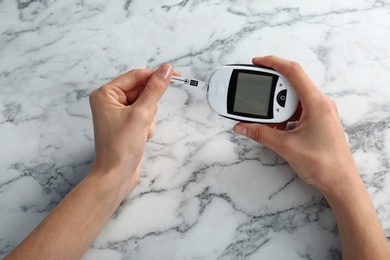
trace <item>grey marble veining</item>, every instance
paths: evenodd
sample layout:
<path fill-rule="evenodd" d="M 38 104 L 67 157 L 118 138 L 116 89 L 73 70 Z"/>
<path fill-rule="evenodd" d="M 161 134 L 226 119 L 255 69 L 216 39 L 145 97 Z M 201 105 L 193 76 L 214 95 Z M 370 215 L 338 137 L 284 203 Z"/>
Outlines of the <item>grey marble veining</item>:
<path fill-rule="evenodd" d="M 249 63 L 252 57 L 273 54 L 300 62 L 319 88 L 336 102 L 359 171 L 373 199 L 379 218 L 387 236 L 390 237 L 390 179 L 389 175 L 390 137 L 390 2 L 370 0 L 340 1 L 330 0 L 317 2 L 299 1 L 148 1 L 144 0 L 106 1 L 2 0 L 0 7 L 0 257 L 5 256 L 37 225 L 86 174 L 94 157 L 92 121 L 87 97 L 91 91 L 115 77 L 133 68 L 154 68 L 167 61 L 184 75 L 205 80 L 215 68 L 228 63 Z M 341 259 L 340 244 L 336 223 L 328 204 L 317 191 L 302 182 L 284 160 L 268 149 L 232 133 L 234 122 L 219 117 L 211 111 L 205 98 L 205 90 L 172 85 L 163 97 L 159 106 L 157 131 L 153 139 L 148 142 L 139 185 L 124 201 L 85 255 L 84 259 Z"/>

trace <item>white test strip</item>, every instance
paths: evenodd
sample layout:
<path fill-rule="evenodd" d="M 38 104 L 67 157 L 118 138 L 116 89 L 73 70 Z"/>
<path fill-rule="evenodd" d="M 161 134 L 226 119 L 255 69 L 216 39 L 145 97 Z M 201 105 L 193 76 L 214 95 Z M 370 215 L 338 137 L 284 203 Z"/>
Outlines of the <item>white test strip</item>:
<path fill-rule="evenodd" d="M 191 85 L 189 86 L 200 87 L 200 86 L 202 87 L 206 85 L 206 83 L 202 81 L 195 79 L 188 78 L 176 76 L 173 76 L 171 80 L 171 83 L 180 84 Z"/>

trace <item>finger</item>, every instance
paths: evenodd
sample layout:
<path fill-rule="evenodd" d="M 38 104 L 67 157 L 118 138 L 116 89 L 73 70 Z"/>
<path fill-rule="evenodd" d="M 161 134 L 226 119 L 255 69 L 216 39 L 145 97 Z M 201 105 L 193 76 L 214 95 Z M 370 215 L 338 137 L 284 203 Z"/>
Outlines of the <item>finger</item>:
<path fill-rule="evenodd" d="M 274 69 L 287 77 L 296 91 L 300 99 L 304 102 L 311 99 L 313 95 L 317 95 L 320 92 L 299 64 L 295 62 L 283 59 L 279 57 L 273 56 L 268 56 L 264 57 L 257 57 L 252 59 L 253 64 L 258 65 L 269 67 Z"/>
<path fill-rule="evenodd" d="M 283 130 L 286 128 L 287 122 L 286 120 L 286 122 L 275 124 L 266 124 L 266 126 L 267 126 L 274 129 Z"/>
<path fill-rule="evenodd" d="M 281 155 L 284 148 L 284 143 L 286 132 L 274 129 L 264 125 L 258 124 L 243 123 L 239 123 L 233 129 L 236 134 L 242 135 L 247 137 L 273 150 Z"/>
<path fill-rule="evenodd" d="M 302 107 L 301 102 L 299 102 L 296 110 L 292 117 L 287 121 L 299 121 L 301 117 L 303 111 Z"/>
<path fill-rule="evenodd" d="M 142 93 L 145 86 L 147 82 L 143 85 L 138 85 L 140 86 L 136 87 L 130 91 L 126 93 L 127 99 L 129 104 L 133 104 L 138 98 Z M 173 71 L 173 75 L 177 76 L 181 76 L 181 73 L 176 71 Z"/>
<path fill-rule="evenodd" d="M 157 124 L 155 117 L 154 119 L 151 125 L 150 125 L 147 139 L 149 140 L 150 139 L 154 136 L 155 129 L 156 127 L 156 122 Z"/>
<path fill-rule="evenodd" d="M 161 97 L 166 90 L 169 84 L 172 77 L 173 71 L 172 66 L 168 64 L 163 64 L 156 70 L 150 78 L 140 96 L 134 103 L 136 105 L 143 106 L 146 108 L 150 108 L 155 106 L 158 102 Z"/>
<path fill-rule="evenodd" d="M 136 69 L 128 72 L 118 77 L 107 84 L 113 86 L 117 87 L 122 90 L 122 91 L 127 92 L 138 86 L 142 85 L 146 85 L 148 81 L 155 71 L 156 70 L 146 69 Z"/>

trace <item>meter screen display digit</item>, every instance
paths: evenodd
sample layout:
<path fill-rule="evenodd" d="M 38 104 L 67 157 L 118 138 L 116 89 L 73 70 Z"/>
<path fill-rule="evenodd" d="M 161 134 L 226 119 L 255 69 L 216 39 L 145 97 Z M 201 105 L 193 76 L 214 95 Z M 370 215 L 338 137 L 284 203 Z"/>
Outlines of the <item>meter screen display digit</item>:
<path fill-rule="evenodd" d="M 233 107 L 233 111 L 237 113 L 250 114 L 258 116 L 268 116 L 269 114 L 270 103 L 273 99 L 272 92 L 273 81 L 273 77 L 271 76 L 262 75 L 249 73 L 239 72 L 237 75 L 237 81 L 235 91 L 234 103 Z"/>

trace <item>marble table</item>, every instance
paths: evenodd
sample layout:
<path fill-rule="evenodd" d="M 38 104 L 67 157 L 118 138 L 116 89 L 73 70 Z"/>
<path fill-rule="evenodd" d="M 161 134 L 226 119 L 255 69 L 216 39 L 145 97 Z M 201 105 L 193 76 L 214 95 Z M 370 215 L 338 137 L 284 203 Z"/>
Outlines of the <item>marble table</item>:
<path fill-rule="evenodd" d="M 86 174 L 94 158 L 93 132 L 88 97 L 91 91 L 117 76 L 134 68 L 155 68 L 168 61 L 183 75 L 205 80 L 215 68 L 228 63 L 250 63 L 252 57 L 272 54 L 300 62 L 319 88 L 337 103 L 341 119 L 360 173 L 373 199 L 378 216 L 388 238 L 390 234 L 390 7 L 389 0 L 319 1 L 199 1 L 177 0 L 161 1 L 131 0 L 115 1 L 93 0 L 0 1 L 0 257 L 4 257 L 47 215 Z M 171 86 L 159 104 L 157 131 L 153 139 L 148 142 L 139 185 L 125 200 L 85 254 L 84 259 L 341 259 L 340 242 L 336 223 L 329 206 L 320 193 L 300 180 L 285 161 L 269 149 L 231 132 L 235 122 L 219 117 L 207 105 L 205 88 Z"/>

